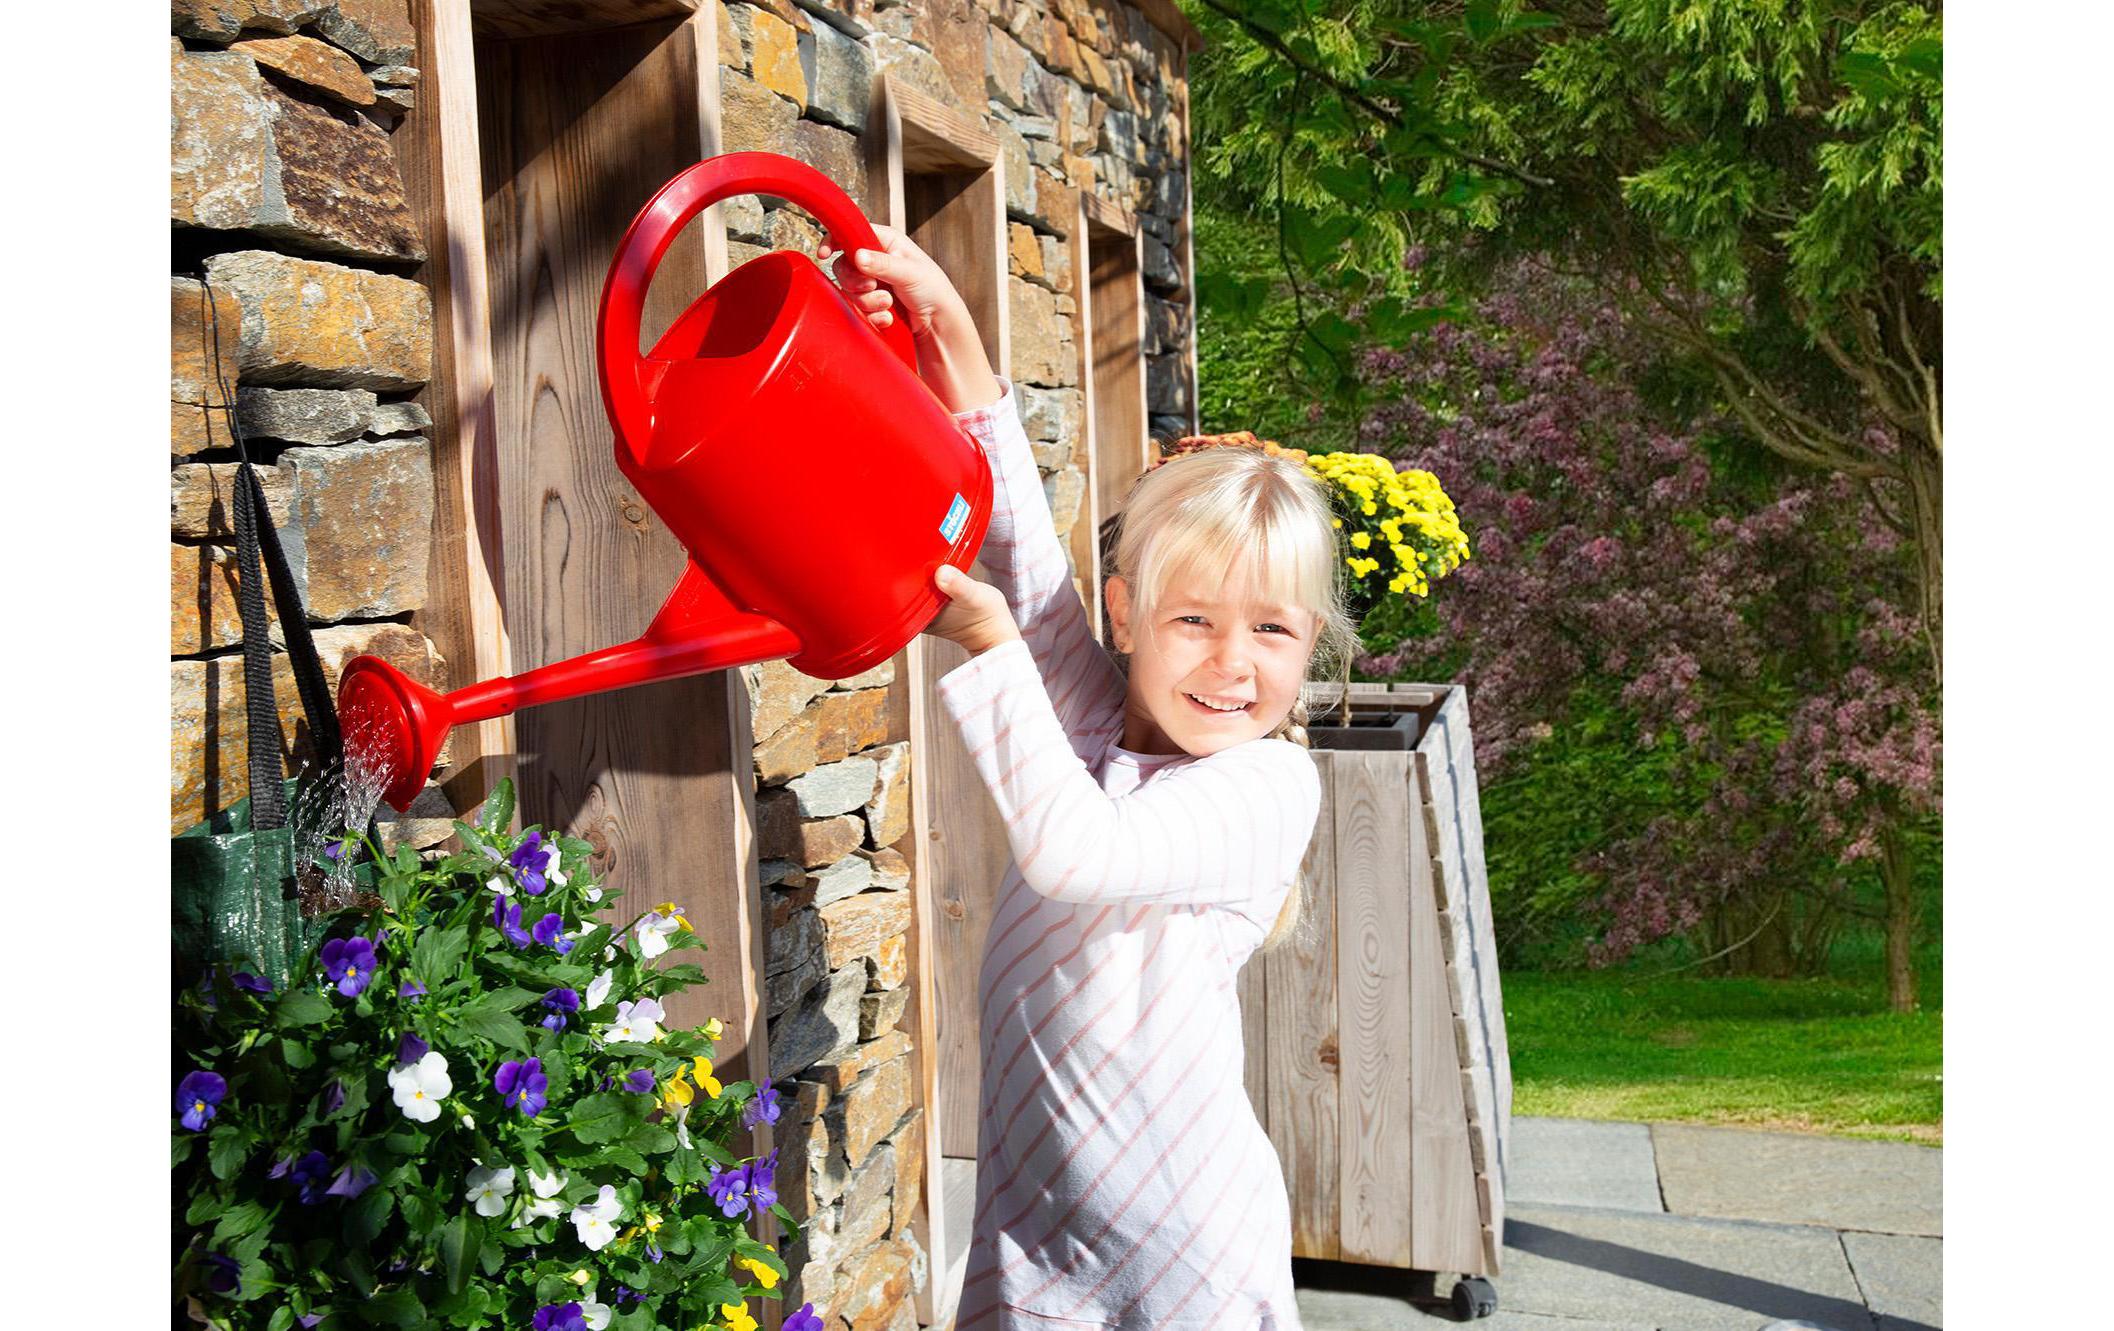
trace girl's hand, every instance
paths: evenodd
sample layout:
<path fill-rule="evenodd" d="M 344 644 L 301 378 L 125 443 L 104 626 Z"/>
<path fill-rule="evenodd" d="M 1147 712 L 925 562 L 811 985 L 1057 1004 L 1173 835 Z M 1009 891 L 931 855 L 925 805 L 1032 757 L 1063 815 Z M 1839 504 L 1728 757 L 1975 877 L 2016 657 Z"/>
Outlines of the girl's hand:
<path fill-rule="evenodd" d="M 949 600 L 922 632 L 953 641 L 974 655 L 1021 636 L 1005 596 L 995 587 L 974 578 L 950 564 L 941 563 L 935 575 L 935 585 Z"/>
<path fill-rule="evenodd" d="M 882 243 L 883 250 L 862 249 L 844 253 L 834 251 L 825 236 L 818 255 L 826 265 L 834 255 L 838 260 L 831 272 L 839 286 L 876 328 L 886 328 L 894 318 L 901 317 L 916 339 L 922 342 L 934 336 L 941 326 L 957 317 L 966 318 L 966 305 L 944 271 L 909 238 L 892 227 L 875 222 L 873 230 Z"/>
<path fill-rule="evenodd" d="M 949 412 L 956 414 L 999 402 L 1002 393 L 967 306 L 943 270 L 909 238 L 890 226 L 872 225 L 885 250 L 859 250 L 841 255 L 832 272 L 840 287 L 878 330 L 901 318 L 913 334 L 919 376 Z M 825 238 L 819 254 L 826 263 L 834 253 Z"/>

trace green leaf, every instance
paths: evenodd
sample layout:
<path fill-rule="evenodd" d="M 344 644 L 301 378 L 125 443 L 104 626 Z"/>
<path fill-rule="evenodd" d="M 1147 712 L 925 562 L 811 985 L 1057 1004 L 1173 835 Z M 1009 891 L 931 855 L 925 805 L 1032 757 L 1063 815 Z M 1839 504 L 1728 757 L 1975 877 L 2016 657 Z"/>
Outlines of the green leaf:
<path fill-rule="evenodd" d="M 460 1294 L 479 1256 L 484 1228 L 469 1214 L 461 1213 L 449 1220 L 443 1231 L 441 1246 L 447 1289 L 452 1294 Z"/>
<path fill-rule="evenodd" d="M 233 1178 L 252 1149 L 252 1142 L 234 1125 L 224 1125 L 211 1133 L 208 1142 L 208 1155 L 210 1170 L 215 1178 L 225 1180 Z"/>
<path fill-rule="evenodd" d="M 527 1031 L 523 1023 L 509 1012 L 474 1007 L 465 1009 L 457 1014 L 457 1021 L 463 1030 L 513 1050 L 526 1052 L 528 1048 Z"/>
<path fill-rule="evenodd" d="M 1487 41 L 1502 30 L 1495 0 L 1469 0 L 1465 14 L 1465 24 L 1467 32 L 1471 39 L 1479 43 Z"/>
<path fill-rule="evenodd" d="M 461 928 L 429 928 L 420 932 L 412 948 L 411 963 L 415 975 L 432 991 L 456 974 L 467 951 L 468 943 L 467 931 Z"/>
<path fill-rule="evenodd" d="M 647 1161 L 638 1151 L 627 1145 L 604 1145 L 596 1159 L 618 1167 L 638 1176 L 644 1176 L 650 1167 Z"/>
<path fill-rule="evenodd" d="M 262 1203 L 253 1200 L 240 1203 L 223 1212 L 213 1230 L 214 1242 L 229 1243 L 256 1232 L 265 1225 L 270 1217 Z"/>
<path fill-rule="evenodd" d="M 663 1153 L 674 1149 L 678 1143 L 675 1133 L 666 1127 L 652 1123 L 642 1123 L 629 1135 L 628 1143 L 635 1150 L 648 1155 Z"/>
<path fill-rule="evenodd" d="M 635 1100 L 644 1101 L 647 1097 L 604 1093 L 584 1097 L 575 1104 L 567 1125 L 575 1137 L 585 1145 L 612 1141 L 626 1134 L 643 1112 L 629 1103 Z"/>
<path fill-rule="evenodd" d="M 409 1289 L 397 1289 L 368 1299 L 360 1310 L 364 1320 L 401 1326 L 416 1326 L 425 1320 L 425 1308 L 416 1291 Z"/>
<path fill-rule="evenodd" d="M 319 994 L 306 990 L 289 990 L 281 997 L 276 1009 L 276 1022 L 280 1028 L 291 1028 L 315 1024 L 329 1018 L 334 1012 L 333 1005 Z"/>
<path fill-rule="evenodd" d="M 342 1228 L 346 1242 L 352 1246 L 363 1247 L 369 1244 L 380 1231 L 393 1205 L 393 1194 L 385 1187 L 378 1184 L 372 1186 L 346 1207 Z"/>
<path fill-rule="evenodd" d="M 484 832 L 495 835 L 504 833 L 511 825 L 516 804 L 515 789 L 511 778 L 502 778 L 495 786 L 485 802 L 480 817 L 480 827 Z"/>
<path fill-rule="evenodd" d="M 307 1045 L 289 1037 L 281 1037 L 280 1044 L 281 1058 L 288 1067 L 300 1070 L 313 1066 L 315 1059 L 314 1053 Z"/>

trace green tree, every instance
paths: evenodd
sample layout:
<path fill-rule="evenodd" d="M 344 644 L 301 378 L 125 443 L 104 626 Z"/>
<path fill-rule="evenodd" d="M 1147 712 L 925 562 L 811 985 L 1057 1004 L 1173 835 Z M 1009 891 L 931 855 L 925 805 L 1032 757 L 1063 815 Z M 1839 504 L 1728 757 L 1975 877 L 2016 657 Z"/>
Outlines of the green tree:
<path fill-rule="evenodd" d="M 1848 476 L 1912 551 L 1931 680 L 1939 684 L 1942 607 L 1941 110 L 1942 33 L 1938 5 L 1867 0 L 1552 0 L 1533 11 L 1518 0 L 1356 0 L 1181 0 L 1208 42 L 1191 72 L 1199 204 L 1273 217 L 1281 268 L 1296 303 L 1295 360 L 1313 390 L 1356 405 L 1356 347 L 1401 344 L 1452 310 L 1437 295 L 1470 289 L 1493 265 L 1524 254 L 1546 255 L 1616 299 L 1628 318 L 1703 369 L 1714 395 L 1764 447 L 1798 464 Z M 1206 312 L 1242 317 L 1261 307 L 1271 279 L 1227 276 L 1198 281 Z M 1413 273 L 1402 260 L 1409 246 L 1428 246 L 1429 261 Z"/>

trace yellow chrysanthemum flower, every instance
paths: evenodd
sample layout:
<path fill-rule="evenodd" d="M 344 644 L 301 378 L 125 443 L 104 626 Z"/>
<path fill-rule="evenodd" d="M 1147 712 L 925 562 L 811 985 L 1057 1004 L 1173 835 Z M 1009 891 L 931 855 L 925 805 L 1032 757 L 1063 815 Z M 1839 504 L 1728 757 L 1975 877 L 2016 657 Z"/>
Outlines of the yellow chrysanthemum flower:
<path fill-rule="evenodd" d="M 1371 537 L 1368 533 L 1360 531 L 1352 534 L 1350 538 L 1353 547 L 1360 550 L 1368 549 L 1371 544 Z"/>

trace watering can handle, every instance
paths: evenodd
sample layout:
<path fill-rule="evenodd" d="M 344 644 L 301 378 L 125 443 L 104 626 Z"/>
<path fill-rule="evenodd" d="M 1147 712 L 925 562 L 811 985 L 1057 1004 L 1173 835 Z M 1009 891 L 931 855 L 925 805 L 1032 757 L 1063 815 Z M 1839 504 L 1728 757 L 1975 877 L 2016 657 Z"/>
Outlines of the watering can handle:
<path fill-rule="evenodd" d="M 880 243 L 863 211 L 828 176 L 800 161 L 774 153 L 749 151 L 716 155 L 689 168 L 664 185 L 639 212 L 617 248 L 602 294 L 598 324 L 598 352 L 605 403 L 613 425 L 624 436 L 643 441 L 650 431 L 651 414 L 641 377 L 644 360 L 639 350 L 643 303 L 653 275 L 677 233 L 693 218 L 720 200 L 745 194 L 766 194 L 784 198 L 805 208 L 823 224 L 833 247 L 844 253 L 856 248 L 879 249 Z M 874 332 L 915 373 L 918 367 L 914 339 L 902 319 Z"/>

